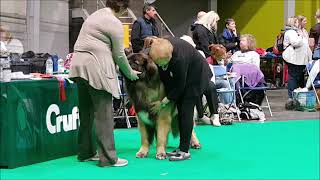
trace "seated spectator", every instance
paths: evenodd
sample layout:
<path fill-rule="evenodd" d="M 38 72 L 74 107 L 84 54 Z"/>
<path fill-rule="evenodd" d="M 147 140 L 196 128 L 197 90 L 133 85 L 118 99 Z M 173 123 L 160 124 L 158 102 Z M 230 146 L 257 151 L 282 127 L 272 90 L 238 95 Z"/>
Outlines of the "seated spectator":
<path fill-rule="evenodd" d="M 214 45 L 210 45 L 209 48 L 211 51 L 211 56 L 207 58 L 207 62 L 208 62 L 215 77 L 215 73 L 212 65 L 221 66 L 226 69 L 225 65 L 225 60 L 227 55 L 226 48 L 222 45 L 216 44 L 212 44 Z M 217 90 L 218 89 L 223 88 L 230 89 L 230 88 L 234 90 L 234 85 L 235 81 L 233 77 L 232 79 L 230 76 L 230 79 L 222 78 L 217 78 L 213 81 L 216 85 Z M 220 100 L 221 103 L 226 104 L 232 103 L 233 97 L 233 93 L 222 93 L 218 95 L 221 97 Z"/>
<path fill-rule="evenodd" d="M 229 61 L 230 62 L 234 64 L 242 63 L 255 64 L 259 69 L 260 67 L 260 58 L 259 54 L 255 51 L 256 49 L 256 40 L 254 36 L 250 34 L 244 34 L 246 35 L 241 35 L 240 40 L 240 50 L 235 52 L 230 58 Z"/>
<path fill-rule="evenodd" d="M 1 51 L 3 51 L 3 50 L 9 53 L 16 53 L 20 55 L 24 52 L 24 49 L 22 44 L 20 40 L 16 39 L 15 40 L 9 30 L 9 28 L 1 25 L 0 28 L 0 37 L 1 47 Z"/>
<path fill-rule="evenodd" d="M 239 44 L 240 43 L 239 34 L 237 33 L 236 24 L 234 20 L 235 19 L 229 18 L 225 20 L 225 27 L 223 31 L 223 33 L 221 33 L 219 37 L 220 43 L 226 47 L 227 51 L 230 51 L 232 54 L 240 49 Z"/>

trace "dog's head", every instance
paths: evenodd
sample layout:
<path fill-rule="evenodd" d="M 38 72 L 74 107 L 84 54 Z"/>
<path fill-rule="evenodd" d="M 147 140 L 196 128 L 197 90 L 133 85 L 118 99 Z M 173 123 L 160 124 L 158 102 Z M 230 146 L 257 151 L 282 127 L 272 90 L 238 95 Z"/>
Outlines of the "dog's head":
<path fill-rule="evenodd" d="M 128 59 L 129 63 L 132 69 L 133 69 L 142 73 L 138 75 L 138 76 L 140 80 L 148 80 L 156 76 L 158 76 L 158 69 L 156 65 L 149 56 L 143 53 L 134 53 L 130 55 L 129 54 Z"/>

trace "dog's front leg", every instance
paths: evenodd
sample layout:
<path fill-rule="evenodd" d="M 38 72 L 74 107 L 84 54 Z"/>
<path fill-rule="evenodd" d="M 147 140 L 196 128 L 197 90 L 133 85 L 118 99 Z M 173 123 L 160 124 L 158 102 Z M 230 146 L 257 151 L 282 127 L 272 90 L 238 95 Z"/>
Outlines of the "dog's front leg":
<path fill-rule="evenodd" d="M 163 113 L 165 114 L 161 114 L 157 120 L 157 149 L 156 158 L 160 160 L 166 159 L 166 149 L 168 134 L 171 128 L 171 117 L 169 113 Z"/>
<path fill-rule="evenodd" d="M 201 147 L 200 143 L 197 137 L 195 130 L 193 128 L 191 139 L 191 148 L 196 149 L 200 149 Z"/>
<path fill-rule="evenodd" d="M 147 157 L 149 149 L 150 144 L 148 140 L 148 136 L 147 132 L 146 127 L 142 121 L 138 120 L 138 124 L 140 132 L 141 138 L 141 146 L 139 150 L 136 154 L 137 159 L 138 158 L 142 158 Z"/>

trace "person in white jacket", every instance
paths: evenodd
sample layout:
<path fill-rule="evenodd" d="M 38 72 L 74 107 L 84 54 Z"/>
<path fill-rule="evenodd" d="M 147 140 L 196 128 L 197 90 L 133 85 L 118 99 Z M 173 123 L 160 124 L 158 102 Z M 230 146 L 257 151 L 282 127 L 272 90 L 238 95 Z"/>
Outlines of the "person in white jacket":
<path fill-rule="evenodd" d="M 298 30 L 299 24 L 298 19 L 295 17 L 288 18 L 287 23 L 285 28 L 285 32 L 283 44 L 285 50 L 282 55 L 285 61 L 288 66 L 288 77 L 289 75 L 288 84 L 288 100 L 286 103 L 286 107 L 289 107 L 289 105 L 293 100 L 293 90 L 299 87 L 304 87 L 304 72 L 307 62 L 312 59 L 312 53 L 306 40 L 301 31 Z"/>

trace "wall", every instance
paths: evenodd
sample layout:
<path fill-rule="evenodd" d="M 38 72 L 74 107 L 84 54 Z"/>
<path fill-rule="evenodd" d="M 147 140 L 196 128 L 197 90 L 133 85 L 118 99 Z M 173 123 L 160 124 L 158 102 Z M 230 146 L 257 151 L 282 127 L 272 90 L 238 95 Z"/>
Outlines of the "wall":
<path fill-rule="evenodd" d="M 218 28 L 221 33 L 224 27 L 224 19 L 231 17 L 235 20 L 237 25 L 237 29 L 241 34 L 245 34 L 249 33 L 254 35 L 257 40 L 257 47 L 267 48 L 273 46 L 276 36 L 280 31 L 283 27 L 284 21 L 283 19 L 284 15 L 284 2 L 281 0 L 260 0 L 256 1 L 250 0 L 218 0 L 218 13 L 220 17 L 219 27 Z"/>
<path fill-rule="evenodd" d="M 176 1 L 168 0 L 159 0 L 154 3 L 157 8 L 157 10 L 160 15 L 165 22 L 173 32 L 175 36 L 182 36 L 183 34 L 187 34 L 190 26 L 193 22 L 196 17 L 196 15 L 200 10 L 207 11 L 208 9 L 208 1 L 204 0 L 174 0 Z"/>
<path fill-rule="evenodd" d="M 27 0 L 21 0 L 17 1 L 9 0 L 0 0 L 0 24 L 5 26 L 8 27 L 14 38 L 18 39 L 22 42 L 25 47 L 26 43 L 27 35 L 25 32 L 26 32 L 26 23 L 27 25 L 26 18 L 26 8 Z"/>
<path fill-rule="evenodd" d="M 40 8 L 41 6 L 40 17 L 40 21 L 39 48 L 39 52 L 48 52 L 53 54 L 57 54 L 60 56 L 65 57 L 69 52 L 69 9 L 68 0 L 52 0 L 48 1 L 41 1 Z"/>
<path fill-rule="evenodd" d="M 312 26 L 316 23 L 316 21 L 314 17 L 316 12 L 319 7 L 320 9 L 320 0 L 296 0 L 296 15 L 304 15 L 307 19 L 307 24 L 306 28 L 308 32 Z"/>
<path fill-rule="evenodd" d="M 29 0 L 1 0 L 0 3 L 1 11 L 0 16 L 1 24 L 8 26 L 14 37 L 15 38 L 20 40 L 24 46 L 25 51 L 31 50 L 37 53 L 42 52 L 47 52 L 65 57 L 69 51 L 69 18 L 69 11 L 68 0 Z"/>

